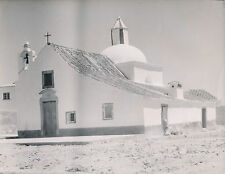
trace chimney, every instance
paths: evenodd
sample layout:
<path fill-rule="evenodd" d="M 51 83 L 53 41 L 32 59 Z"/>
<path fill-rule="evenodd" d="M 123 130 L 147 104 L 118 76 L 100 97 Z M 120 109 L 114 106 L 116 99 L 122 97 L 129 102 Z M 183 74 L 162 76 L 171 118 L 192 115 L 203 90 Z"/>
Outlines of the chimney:
<path fill-rule="evenodd" d="M 181 83 L 177 81 L 173 81 L 168 83 L 171 95 L 175 98 L 180 99 L 184 99 L 183 94 L 183 88 Z"/>

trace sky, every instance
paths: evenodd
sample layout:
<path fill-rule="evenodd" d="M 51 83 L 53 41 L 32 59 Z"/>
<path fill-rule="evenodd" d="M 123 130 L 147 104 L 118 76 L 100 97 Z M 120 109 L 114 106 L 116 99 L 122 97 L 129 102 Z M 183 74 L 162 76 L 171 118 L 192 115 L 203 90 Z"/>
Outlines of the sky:
<path fill-rule="evenodd" d="M 225 10 L 224 1 L 208 0 L 112 0 L 11 0 L 0 0 L 0 84 L 7 84 L 17 80 L 18 64 L 19 55 L 23 48 L 24 42 L 29 41 L 32 48 L 38 53 L 42 47 L 47 43 L 44 34 L 49 31 L 52 35 L 50 41 L 60 45 L 82 49 L 87 51 L 101 53 L 103 50 L 111 45 L 110 36 L 110 30 L 118 16 L 122 18 L 125 24 L 129 29 L 129 38 L 130 44 L 142 50 L 150 64 L 161 65 L 164 69 L 164 81 L 166 86 L 169 81 L 177 80 L 181 82 L 185 89 L 195 88 L 204 89 L 215 95 L 220 99 L 225 97 L 224 86 L 225 88 L 225 49 Z"/>

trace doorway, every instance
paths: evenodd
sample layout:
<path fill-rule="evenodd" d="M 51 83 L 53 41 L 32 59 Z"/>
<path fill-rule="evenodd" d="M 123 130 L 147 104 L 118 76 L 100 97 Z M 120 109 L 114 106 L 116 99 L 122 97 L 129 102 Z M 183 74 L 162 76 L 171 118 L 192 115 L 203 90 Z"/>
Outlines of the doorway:
<path fill-rule="evenodd" d="M 43 128 L 42 126 L 43 135 L 49 137 L 56 136 L 57 134 L 57 125 L 56 108 L 56 101 L 46 101 L 42 102 L 43 115 L 42 119 L 43 117 Z"/>

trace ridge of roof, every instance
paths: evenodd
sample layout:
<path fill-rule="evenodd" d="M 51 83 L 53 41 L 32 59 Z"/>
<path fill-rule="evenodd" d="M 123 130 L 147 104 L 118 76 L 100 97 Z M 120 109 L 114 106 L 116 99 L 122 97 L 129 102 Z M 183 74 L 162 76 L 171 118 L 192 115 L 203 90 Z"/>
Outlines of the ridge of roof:
<path fill-rule="evenodd" d="M 189 100 L 193 100 L 204 101 L 217 102 L 218 100 L 218 99 L 207 91 L 203 89 L 191 89 L 189 90 L 184 92 L 184 98 Z"/>

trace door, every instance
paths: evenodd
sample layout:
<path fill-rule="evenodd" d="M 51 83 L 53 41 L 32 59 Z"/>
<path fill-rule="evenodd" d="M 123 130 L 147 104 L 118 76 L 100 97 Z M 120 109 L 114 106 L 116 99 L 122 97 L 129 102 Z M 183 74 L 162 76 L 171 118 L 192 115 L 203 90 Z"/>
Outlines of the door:
<path fill-rule="evenodd" d="M 57 127 L 56 112 L 56 101 L 49 101 L 47 102 L 43 102 L 43 130 L 44 136 L 56 136 Z"/>
<path fill-rule="evenodd" d="M 161 108 L 161 122 L 163 133 L 166 134 L 166 132 L 168 129 L 168 105 L 162 105 Z"/>

